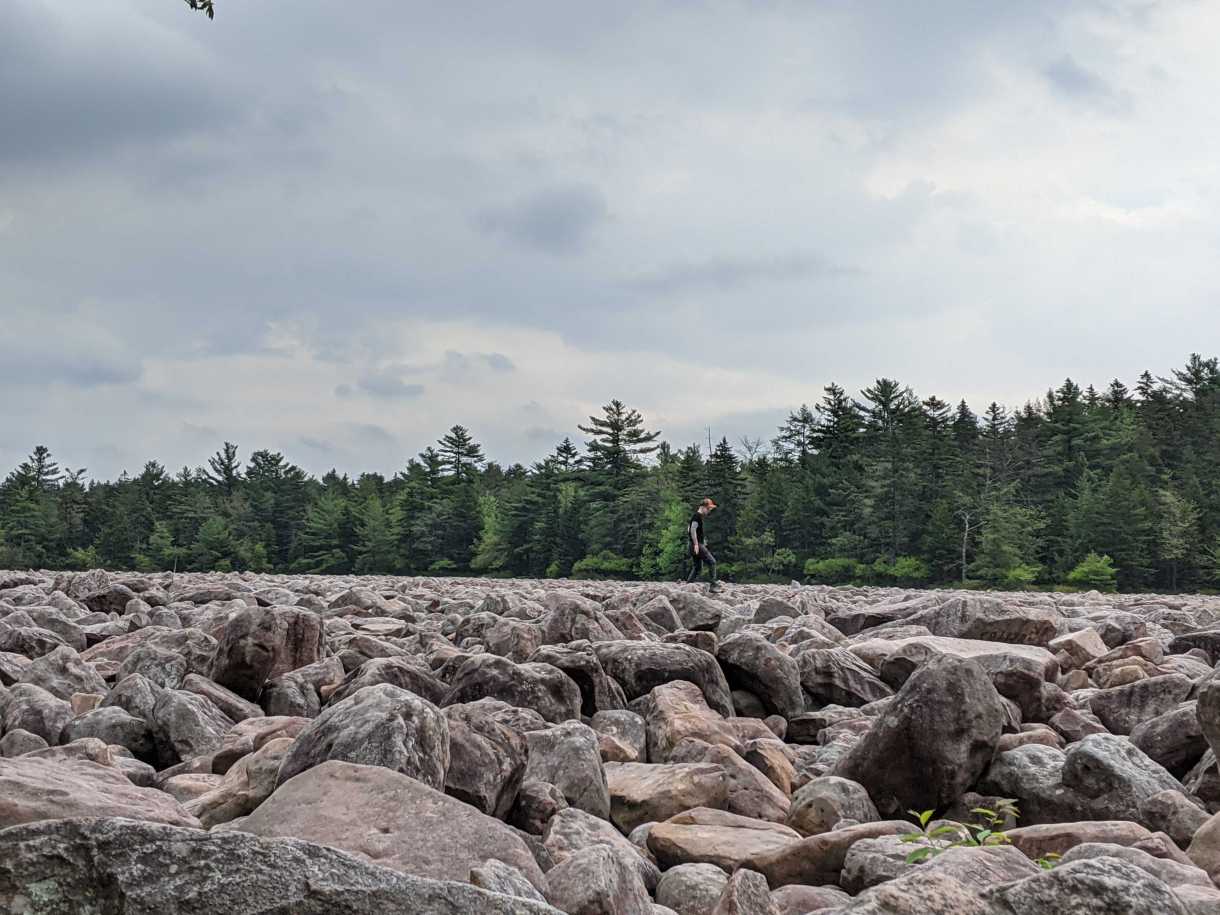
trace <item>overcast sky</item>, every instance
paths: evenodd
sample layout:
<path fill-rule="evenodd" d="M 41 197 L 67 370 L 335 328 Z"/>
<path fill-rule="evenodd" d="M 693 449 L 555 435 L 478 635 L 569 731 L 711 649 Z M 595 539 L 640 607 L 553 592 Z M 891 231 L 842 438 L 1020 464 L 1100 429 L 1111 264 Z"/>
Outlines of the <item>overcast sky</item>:
<path fill-rule="evenodd" d="M 1220 6 L 1206 2 L 979 2 L 565 2 L 417 3 L 400 0 L 218 0 L 214 23 L 175 0 L 5 0 L 0 35 L 0 475 L 42 441 L 66 464 L 106 478 L 155 458 L 172 468 L 201 464 L 224 440 L 281 450 L 309 471 L 391 471 L 459 421 L 502 461 L 537 459 L 612 396 L 634 405 L 677 447 L 713 435 L 769 437 L 785 414 L 835 380 L 854 391 L 885 375 L 951 401 L 1023 403 L 1069 375 L 1084 384 L 1170 371 L 1193 351 L 1220 352 L 1218 303 Z"/>

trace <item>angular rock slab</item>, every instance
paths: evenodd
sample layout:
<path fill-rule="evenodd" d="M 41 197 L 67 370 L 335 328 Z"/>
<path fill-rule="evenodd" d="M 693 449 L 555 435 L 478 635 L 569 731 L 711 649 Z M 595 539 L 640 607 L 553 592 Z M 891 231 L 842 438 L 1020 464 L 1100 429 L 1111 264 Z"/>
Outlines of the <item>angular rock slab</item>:
<path fill-rule="evenodd" d="M 611 799 L 611 820 L 625 835 L 644 823 L 665 820 L 675 815 L 697 807 L 723 808 L 727 802 L 729 784 L 727 774 L 719 765 L 698 763 L 659 765 L 631 763 L 627 764 L 608 764 L 604 767 Z"/>
<path fill-rule="evenodd" d="M 466 880 L 472 868 L 492 857 L 520 870 L 538 890 L 545 889 L 544 877 L 530 849 L 512 828 L 416 780 L 382 767 L 327 761 L 284 783 L 237 827 L 243 831 L 267 837 L 297 838 L 345 850 L 385 867 L 408 874 L 440 880 Z"/>
<path fill-rule="evenodd" d="M 468 885 L 417 878 L 379 867 L 337 850 L 290 839 L 265 839 L 238 832 L 213 833 L 118 818 L 88 818 L 48 821 L 0 830 L 0 911 L 36 915 L 72 915 L 114 913 L 173 915 L 376 915 L 393 912 L 427 913 L 431 915 L 561 915 L 549 905 L 486 892 Z"/>
<path fill-rule="evenodd" d="M 15 759 L 0 759 L 0 828 L 65 817 L 120 816 L 184 827 L 198 827 L 200 822 L 166 793 L 153 789 L 135 787 L 120 770 L 85 760 L 59 760 L 19 757 Z"/>

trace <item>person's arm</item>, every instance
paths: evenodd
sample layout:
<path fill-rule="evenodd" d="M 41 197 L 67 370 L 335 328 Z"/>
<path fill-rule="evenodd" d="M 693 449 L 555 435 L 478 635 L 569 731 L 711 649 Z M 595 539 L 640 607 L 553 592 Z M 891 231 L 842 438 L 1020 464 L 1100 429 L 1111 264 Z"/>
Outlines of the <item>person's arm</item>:
<path fill-rule="evenodd" d="M 697 521 L 692 520 L 689 525 L 688 530 L 691 542 L 691 550 L 692 554 L 698 554 L 698 534 Z"/>

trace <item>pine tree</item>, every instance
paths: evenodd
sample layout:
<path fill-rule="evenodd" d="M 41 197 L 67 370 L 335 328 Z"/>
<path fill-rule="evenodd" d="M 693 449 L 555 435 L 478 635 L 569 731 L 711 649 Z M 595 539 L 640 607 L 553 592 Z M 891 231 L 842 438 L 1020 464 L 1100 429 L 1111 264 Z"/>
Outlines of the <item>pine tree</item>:
<path fill-rule="evenodd" d="M 485 461 L 481 445 L 474 441 L 468 430 L 464 426 L 455 425 L 438 442 L 438 452 L 441 463 L 451 476 L 460 481 L 466 481 L 472 478 Z"/>
<path fill-rule="evenodd" d="M 1197 506 L 1171 489 L 1163 488 L 1158 491 L 1159 514 L 1157 530 L 1159 559 L 1169 566 L 1169 589 L 1177 590 L 1181 564 L 1195 553 L 1197 546 L 1198 525 L 1200 514 Z"/>
<path fill-rule="evenodd" d="M 201 525 L 191 550 L 191 564 L 194 569 L 200 571 L 231 571 L 235 546 L 231 532 L 225 519 L 218 516 L 210 517 Z"/>
<path fill-rule="evenodd" d="M 591 470 L 613 481 L 619 481 L 640 466 L 640 458 L 657 450 L 657 445 L 653 444 L 659 436 L 659 431 L 646 431 L 643 418 L 638 411 L 626 407 L 621 401 L 615 399 L 603 407 L 603 417 L 589 417 L 589 426 L 581 425 L 577 428 L 589 437 L 586 447 L 589 456 L 588 461 Z"/>
<path fill-rule="evenodd" d="M 217 487 L 227 496 L 233 495 L 242 479 L 241 467 L 238 455 L 238 446 L 225 440 L 221 450 L 207 460 L 210 471 L 204 471 L 203 476 L 212 485 Z"/>
<path fill-rule="evenodd" d="M 355 571 L 360 574 L 391 574 L 398 570 L 399 549 L 398 544 L 401 533 L 401 517 L 398 507 L 392 503 L 388 507 L 378 494 L 372 492 L 359 509 L 356 520 L 356 538 L 354 547 Z"/>
<path fill-rule="evenodd" d="M 293 565 L 294 570 L 314 574 L 342 574 L 351 570 L 349 531 L 351 527 L 349 507 L 337 493 L 324 491 L 309 505 L 300 537 L 300 557 Z"/>

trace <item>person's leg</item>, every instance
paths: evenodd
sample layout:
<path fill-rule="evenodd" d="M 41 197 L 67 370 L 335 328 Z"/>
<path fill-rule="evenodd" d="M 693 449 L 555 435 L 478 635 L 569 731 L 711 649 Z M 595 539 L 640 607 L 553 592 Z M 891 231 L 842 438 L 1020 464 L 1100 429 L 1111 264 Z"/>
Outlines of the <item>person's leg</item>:
<path fill-rule="evenodd" d="M 714 556 L 706 546 L 702 546 L 700 552 L 701 557 L 708 567 L 709 577 L 709 589 L 713 591 L 717 590 L 718 586 L 717 577 L 717 564 Z"/>
<path fill-rule="evenodd" d="M 691 570 L 686 580 L 689 583 L 694 582 L 699 577 L 702 567 L 702 557 L 701 553 L 692 553 L 692 563 Z"/>

